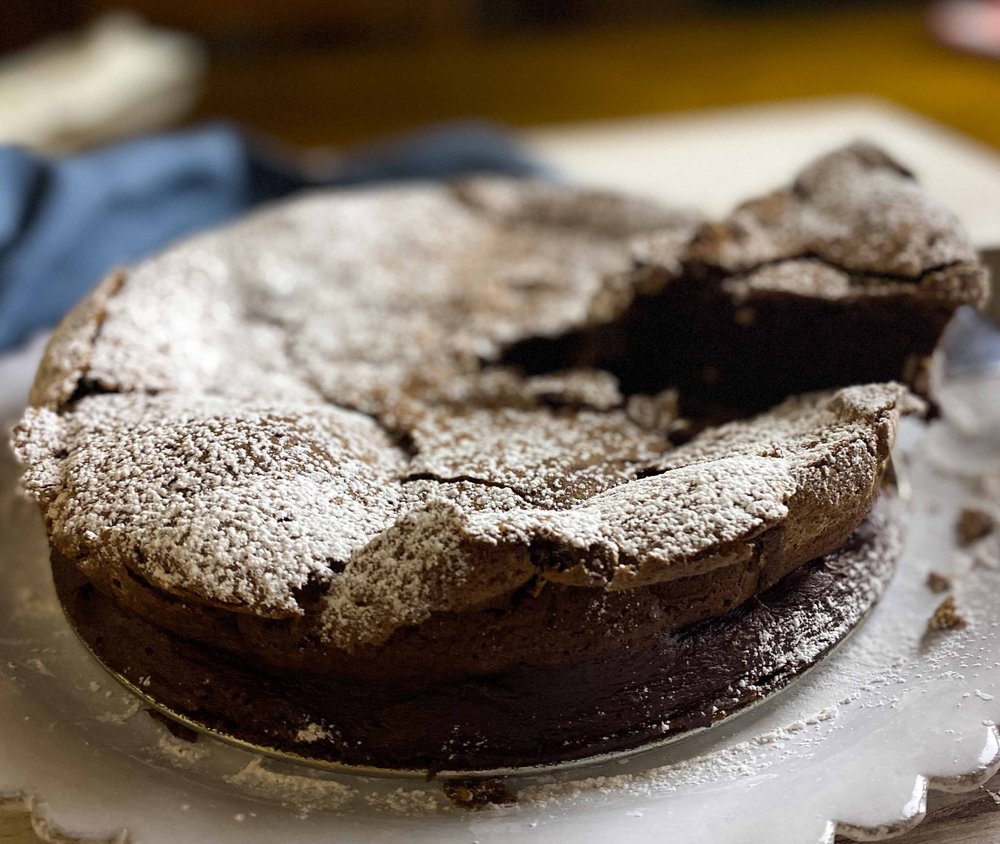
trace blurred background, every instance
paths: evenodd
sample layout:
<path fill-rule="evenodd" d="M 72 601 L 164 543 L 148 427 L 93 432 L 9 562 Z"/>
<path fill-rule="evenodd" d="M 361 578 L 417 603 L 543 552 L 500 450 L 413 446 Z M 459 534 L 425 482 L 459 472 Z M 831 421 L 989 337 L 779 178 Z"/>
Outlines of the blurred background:
<path fill-rule="evenodd" d="M 213 117 L 231 118 L 281 140 L 303 146 L 352 144 L 432 121 L 478 116 L 522 126 L 849 93 L 876 93 L 1000 147 L 1000 64 L 990 54 L 1000 54 L 1000 3 L 971 1 L 946 3 L 824 0 L 309 0 L 1 0 L 0 5 L 0 135 L 51 149 L 73 149 L 115 136 Z"/>
<path fill-rule="evenodd" d="M 876 95 L 939 121 L 1000 151 L 1000 0 L 516 0 L 0 0 L 0 396 L 20 404 L 47 329 L 104 274 L 193 231 L 228 220 L 256 204 L 310 185 L 340 186 L 408 174 L 436 175 L 486 164 L 510 172 L 531 172 L 535 149 L 524 151 L 502 134 L 447 132 L 429 136 L 438 158 L 413 139 L 360 162 L 336 151 L 432 123 L 484 118 L 515 129 L 841 95 Z M 559 141 L 564 160 L 614 183 L 725 208 L 737 197 L 781 183 L 797 165 L 817 153 L 815 137 L 803 131 L 780 133 L 724 112 L 684 133 L 665 165 L 663 154 L 678 126 L 615 128 Z M 822 112 L 822 106 L 804 122 L 837 121 L 849 138 L 888 129 L 935 191 L 960 211 L 982 247 L 1000 247 L 1000 158 L 988 149 L 927 135 L 927 126 L 898 125 L 876 108 Z M 222 118 L 244 129 L 212 126 L 112 147 L 105 144 Z M 25 819 L 0 816 L 0 841 L 33 842 Z M 930 832 L 920 841 L 954 841 L 953 835 Z M 990 791 L 981 811 L 994 813 L 996 796 Z M 335 151 L 288 155 L 293 149 Z M 1000 274 L 1000 249 L 991 254 Z"/>

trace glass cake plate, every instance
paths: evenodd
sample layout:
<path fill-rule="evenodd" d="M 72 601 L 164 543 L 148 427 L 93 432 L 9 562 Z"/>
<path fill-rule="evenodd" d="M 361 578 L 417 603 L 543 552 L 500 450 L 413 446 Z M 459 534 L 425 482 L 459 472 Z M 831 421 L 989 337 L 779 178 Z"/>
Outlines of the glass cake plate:
<path fill-rule="evenodd" d="M 3 442 L 0 472 L 0 795 L 29 808 L 39 835 L 51 841 L 66 836 L 163 844 L 186 841 L 405 844 L 670 842 L 674 844 L 830 844 L 837 832 L 855 840 L 881 840 L 920 822 L 929 788 L 957 791 L 975 788 L 1000 767 L 1000 581 L 1000 531 L 960 549 L 953 530 L 959 511 L 970 501 L 1000 507 L 1000 354 L 966 355 L 941 387 L 943 415 L 929 424 L 904 424 L 897 452 L 907 465 L 910 516 L 907 543 L 898 572 L 873 614 L 838 650 L 781 694 L 707 731 L 640 754 L 570 770 L 533 772 L 508 781 L 518 803 L 469 812 L 450 803 L 439 782 L 323 771 L 202 737 L 193 742 L 175 736 L 88 654 L 62 616 L 51 584 L 45 535 L 36 510 L 17 490 L 17 470 Z M 0 416 L 5 430 L 18 415 L 40 350 L 40 341 L 17 355 L 0 358 Z M 943 597 L 926 586 L 930 571 L 949 576 L 966 628 L 931 633 L 927 622 Z M 982 336 L 989 351 L 996 335 L 970 315 L 962 336 Z"/>

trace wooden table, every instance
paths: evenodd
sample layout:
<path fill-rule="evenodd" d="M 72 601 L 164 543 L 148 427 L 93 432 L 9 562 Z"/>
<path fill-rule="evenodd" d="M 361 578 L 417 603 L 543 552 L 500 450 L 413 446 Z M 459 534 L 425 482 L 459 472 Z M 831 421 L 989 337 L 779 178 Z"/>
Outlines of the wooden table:
<path fill-rule="evenodd" d="M 919 4 L 869 11 L 858 9 L 805 16 L 768 14 L 680 19 L 655 25 L 591 29 L 479 41 L 463 36 L 426 46 L 356 50 L 294 49 L 261 56 L 231 54 L 214 57 L 198 116 L 235 118 L 293 143 L 305 145 L 347 144 L 434 120 L 483 116 L 519 126 L 848 93 L 872 93 L 885 96 L 1000 148 L 1000 64 L 947 51 L 927 38 Z M 994 844 L 1000 840 L 1000 775 L 984 788 L 967 795 L 931 795 L 928 820 L 898 840 L 904 844 Z M 23 812 L 0 813 L 0 843 L 33 844 L 37 841 Z"/>

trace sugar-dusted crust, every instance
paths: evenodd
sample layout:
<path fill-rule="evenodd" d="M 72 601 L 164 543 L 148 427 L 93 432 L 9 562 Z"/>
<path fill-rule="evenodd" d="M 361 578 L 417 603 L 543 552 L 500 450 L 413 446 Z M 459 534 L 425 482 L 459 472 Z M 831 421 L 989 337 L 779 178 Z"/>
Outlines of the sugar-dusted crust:
<path fill-rule="evenodd" d="M 578 355 L 531 376 L 503 363 L 516 345 L 584 325 L 596 332 L 628 311 L 601 311 L 613 286 L 630 302 L 659 295 L 698 260 L 707 265 L 711 241 L 695 220 L 639 202 L 533 183 L 487 180 L 452 186 L 415 186 L 302 197 L 173 248 L 104 286 L 51 344 L 16 439 L 28 489 L 42 504 L 54 550 L 127 605 L 142 608 L 146 589 L 182 602 L 267 619 L 311 619 L 306 635 L 347 653 L 372 646 L 437 615 L 475 610 L 549 584 L 614 592 L 720 572 L 715 588 L 740 581 L 744 598 L 843 542 L 865 516 L 876 494 L 899 414 L 912 405 L 905 388 L 888 382 L 799 397 L 758 418 L 704 431 L 679 448 L 667 441 L 676 417 L 668 394 L 641 414 L 590 356 Z M 942 274 L 969 263 L 958 225 L 919 194 L 900 168 L 857 147 L 816 164 L 779 203 L 786 211 L 749 212 L 746 254 L 717 247 L 725 267 L 772 260 L 776 251 L 842 256 L 852 238 L 861 246 L 852 260 L 883 273 L 933 266 Z M 845 201 L 830 202 L 815 173 L 830 170 L 849 183 Z M 681 249 L 681 259 L 651 257 L 650 239 Z M 900 246 L 899 233 L 927 225 L 934 236 Z M 881 248 L 864 233 L 877 226 L 897 246 Z M 948 300 L 947 308 L 978 297 L 974 290 Z M 859 214 L 864 228 L 840 225 Z M 770 370 L 758 373 L 765 394 Z"/>
<path fill-rule="evenodd" d="M 676 256 L 677 248 L 668 240 L 658 248 L 658 234 L 639 247 L 645 262 L 659 267 L 668 275 L 676 275 L 676 266 L 719 269 L 733 278 L 727 288 L 735 297 L 765 290 L 831 299 L 900 295 L 935 300 L 950 304 L 985 303 L 984 272 L 976 252 L 955 215 L 921 188 L 912 173 L 877 147 L 858 142 L 805 168 L 790 186 L 741 205 L 720 223 L 704 222 Z"/>
<path fill-rule="evenodd" d="M 461 625 L 442 616 L 440 625 L 402 631 L 386 646 L 352 659 L 315 659 L 310 667 L 270 629 L 256 639 L 243 628 L 242 650 L 233 655 L 191 636 L 178 637 L 93 587 L 73 564 L 54 555 L 53 570 L 61 601 L 78 632 L 101 660 L 163 706 L 200 724 L 256 745 L 338 763 L 431 771 L 474 771 L 552 763 L 627 749 L 708 726 L 776 692 L 832 649 L 872 609 L 892 575 L 901 548 L 900 505 L 891 494 L 882 496 L 854 534 L 837 551 L 797 569 L 758 599 L 670 636 L 669 594 L 655 585 L 618 592 L 562 587 L 554 598 L 544 592 L 505 614 L 487 610 L 470 614 Z M 504 647 L 508 635 L 518 638 L 519 651 L 531 657 L 489 671 L 469 666 L 468 653 Z"/>
<path fill-rule="evenodd" d="M 488 417 L 467 428 L 453 418 L 439 441 L 416 436 L 417 453 L 407 458 L 369 418 L 337 408 L 256 408 L 200 397 L 92 396 L 62 418 L 45 409 L 28 416 L 32 437 L 22 449 L 43 443 L 52 456 L 33 453 L 25 483 L 47 501 L 50 540 L 57 551 L 134 606 L 144 599 L 135 580 L 192 601 L 274 616 L 303 614 L 302 591 L 313 582 L 326 596 L 313 620 L 333 646 L 347 650 L 385 641 L 396 629 L 425 622 L 433 613 L 464 611 L 508 596 L 530 582 L 621 589 L 718 572 L 704 581 L 699 604 L 710 614 L 716 602 L 735 594 L 744 600 L 803 563 L 835 547 L 855 528 L 875 497 L 906 391 L 897 385 L 873 385 L 790 401 L 769 414 L 709 431 L 666 454 L 636 428 L 625 438 L 606 414 L 524 411 L 535 437 L 520 441 L 513 421 Z M 682 612 L 677 623 L 697 621 L 703 615 Z M 749 574 L 737 589 L 729 571 Z M 468 451 L 441 443 L 468 444 Z"/>
<path fill-rule="evenodd" d="M 86 360 L 56 337 L 46 356 L 32 403 L 59 408 L 69 396 L 48 388 L 49 372 L 77 372 L 91 392 L 219 394 L 234 398 L 327 403 L 378 415 L 387 426 L 434 399 L 462 402 L 469 393 L 504 391 L 500 372 L 483 384 L 481 360 L 495 358 L 505 343 L 531 333 L 550 331 L 583 312 L 605 275 L 625 271 L 632 265 L 628 244 L 634 235 L 661 230 L 690 230 L 695 221 L 686 215 L 627 198 L 513 180 L 481 179 L 453 186 L 424 185 L 307 194 L 248 216 L 234 225 L 193 238 L 127 271 L 80 316 L 92 316 Z"/>

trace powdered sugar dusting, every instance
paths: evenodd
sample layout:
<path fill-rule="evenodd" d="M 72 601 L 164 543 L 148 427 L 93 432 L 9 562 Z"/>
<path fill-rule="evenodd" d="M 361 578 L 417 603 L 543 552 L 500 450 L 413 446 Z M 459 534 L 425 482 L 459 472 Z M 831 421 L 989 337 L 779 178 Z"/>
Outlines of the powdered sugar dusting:
<path fill-rule="evenodd" d="M 435 609 L 459 610 L 514 588 L 534 574 L 556 582 L 623 588 L 746 560 L 761 552 L 752 541 L 775 524 L 784 523 L 783 541 L 789 553 L 814 547 L 813 542 L 843 519 L 849 533 L 855 514 L 867 510 L 894 434 L 899 402 L 906 406 L 906 390 L 893 384 L 846 389 L 829 395 L 794 400 L 761 417 L 708 432 L 645 468 L 654 474 L 621 483 L 571 506 L 553 509 L 536 506 L 504 489 L 505 477 L 474 466 L 460 473 L 466 480 L 463 494 L 419 507 L 356 553 L 329 591 L 326 613 L 328 636 L 339 645 L 350 648 L 360 641 L 383 641 L 398 625 L 420 623 Z M 561 555 L 539 553 L 545 547 L 577 550 L 576 565 L 560 566 Z M 476 481 L 497 483 L 502 489 L 473 499 L 468 490 Z"/>
<path fill-rule="evenodd" d="M 65 554 L 81 561 L 81 567 L 112 565 L 137 571 L 158 587 L 193 592 L 217 602 L 252 604 L 265 613 L 298 612 L 292 593 L 312 575 L 326 579 L 348 560 L 354 548 L 365 543 L 396 519 L 400 495 L 399 486 L 389 482 L 399 474 L 402 459 L 380 429 L 366 417 L 333 407 L 255 407 L 221 398 L 172 394 L 154 397 L 137 394 L 90 397 L 80 402 L 74 413 L 58 418 L 49 410 L 29 411 L 28 419 L 41 418 L 43 426 L 62 425 L 64 444 L 73 444 L 68 456 L 39 457 L 25 476 L 26 485 L 44 495 L 61 472 L 63 488 L 49 503 L 48 516 L 55 528 L 51 541 Z"/>
<path fill-rule="evenodd" d="M 208 750 L 202 745 L 178 738 L 164 731 L 159 736 L 154 750 L 158 756 L 176 767 L 190 768 L 207 755 Z"/>
<path fill-rule="evenodd" d="M 252 759 L 239 773 L 225 777 L 227 782 L 258 796 L 275 800 L 306 811 L 317 809 L 335 810 L 343 807 L 357 795 L 354 788 L 335 780 L 271 770 L 260 757 Z"/>
<path fill-rule="evenodd" d="M 422 185 L 307 196 L 254 214 L 237 225 L 188 240 L 102 287 L 53 340 L 15 444 L 27 466 L 25 485 L 43 505 L 53 545 L 91 576 L 123 580 L 127 573 L 176 596 L 275 617 L 302 614 L 301 592 L 312 585 L 324 593 L 323 633 L 342 648 L 383 641 L 395 628 L 506 594 L 535 577 L 576 585 L 626 588 L 756 559 L 762 534 L 782 524 L 782 553 L 802 562 L 819 552 L 817 536 L 849 532 L 874 495 L 904 391 L 890 384 L 803 399 L 748 423 L 710 432 L 675 450 L 662 437 L 673 422 L 670 401 L 626 408 L 611 375 L 584 370 L 528 378 L 505 368 L 483 369 L 510 341 L 557 334 L 591 316 L 608 277 L 639 290 L 649 278 L 630 271 L 634 237 L 648 234 L 710 258 L 704 232 L 691 240 L 691 218 L 625 199 L 530 183 L 479 180 L 457 186 Z M 839 260 L 839 221 L 862 205 L 894 222 L 927 213 L 921 196 L 893 166 L 855 149 L 823 160 L 771 209 L 770 199 L 736 213 L 753 234 L 740 252 L 712 257 L 722 265 L 740 267 L 820 238 L 826 258 Z M 961 248 L 950 234 L 920 258 L 920 265 L 961 259 Z M 864 173 L 876 187 L 837 192 Z M 950 220 L 932 214 L 933 232 L 945 232 Z M 883 260 L 873 244 L 864 261 Z"/>
<path fill-rule="evenodd" d="M 954 214 L 923 191 L 908 172 L 878 148 L 860 142 L 837 154 L 826 156 L 805 169 L 788 191 L 780 191 L 741 205 L 720 227 L 706 227 L 697 242 L 696 254 L 708 264 L 738 271 L 793 255 L 812 255 L 850 271 L 916 278 L 933 268 L 964 261 L 974 263 L 977 255 Z"/>
<path fill-rule="evenodd" d="M 913 176 L 881 150 L 867 143 L 856 143 L 807 167 L 790 187 L 742 204 L 721 223 L 703 223 L 692 239 L 682 240 L 657 234 L 641 238 L 635 249 L 638 258 L 648 266 L 657 268 L 661 278 L 672 279 L 686 269 L 720 270 L 728 274 L 722 288 L 740 303 L 761 294 L 797 296 L 841 301 L 862 298 L 926 298 L 951 306 L 968 302 L 984 304 L 988 288 L 975 250 L 956 216 L 920 188 Z"/>
<path fill-rule="evenodd" d="M 300 728 L 296 734 L 296 739 L 301 742 L 311 743 L 326 740 L 333 737 L 333 733 L 329 730 L 316 723 L 310 723 L 304 727 Z"/>

